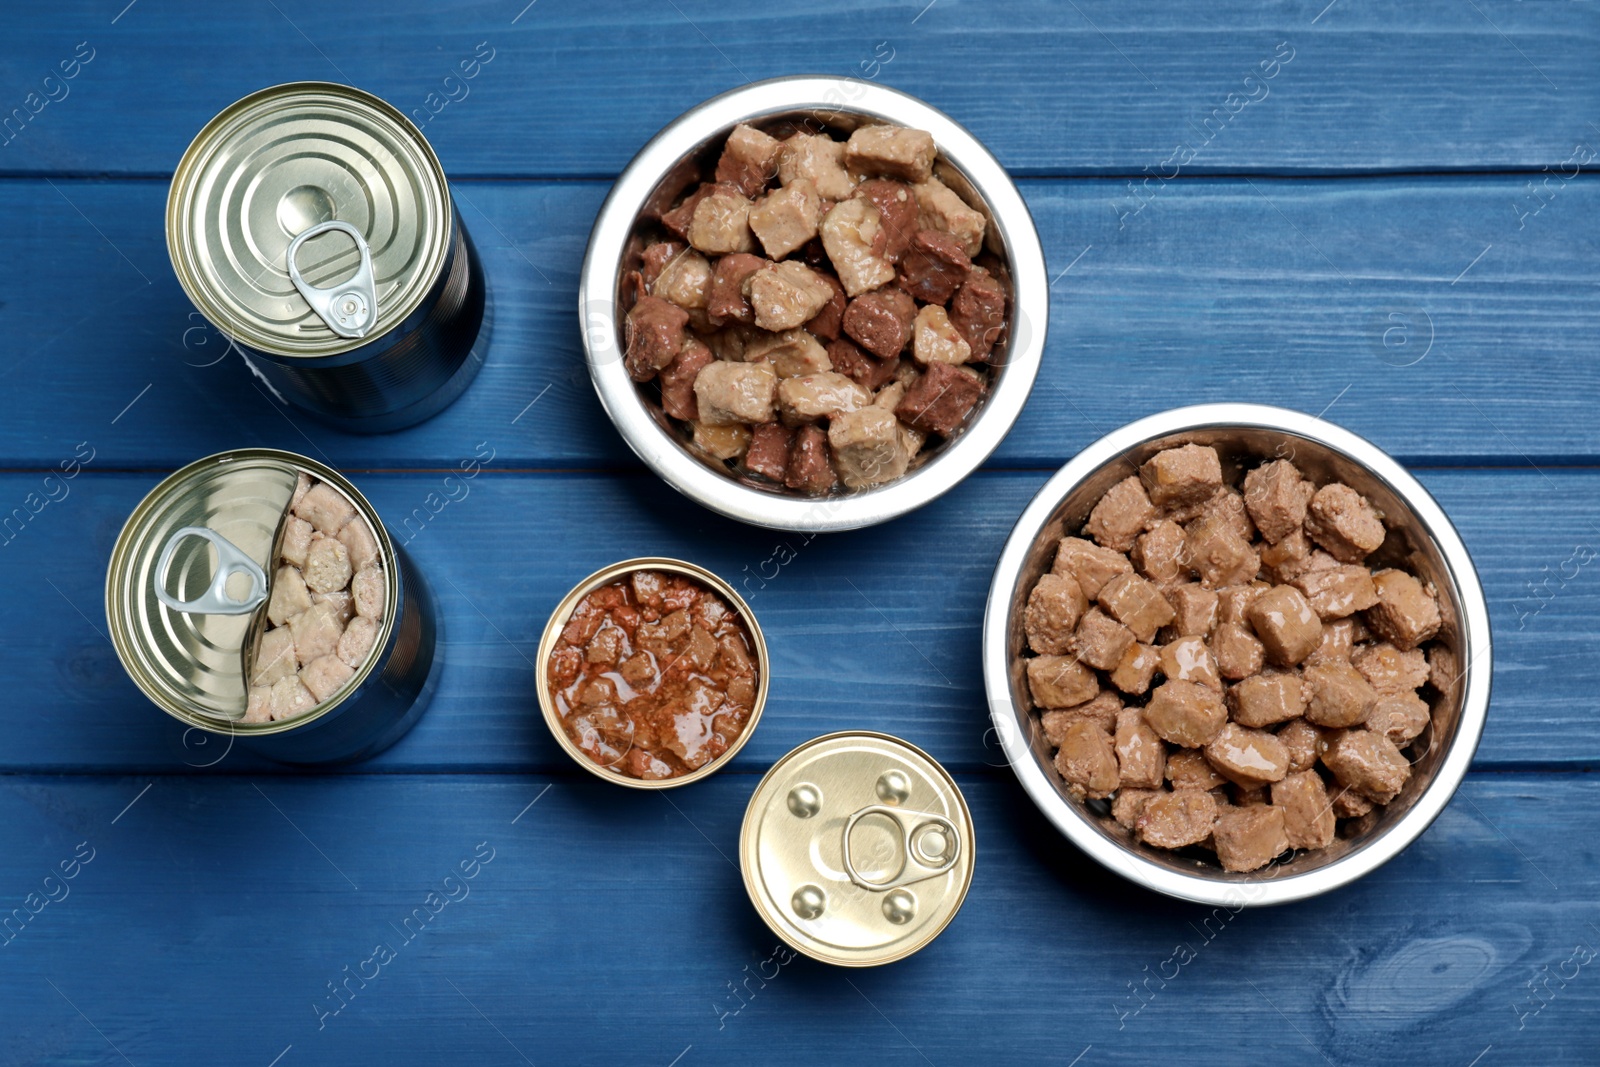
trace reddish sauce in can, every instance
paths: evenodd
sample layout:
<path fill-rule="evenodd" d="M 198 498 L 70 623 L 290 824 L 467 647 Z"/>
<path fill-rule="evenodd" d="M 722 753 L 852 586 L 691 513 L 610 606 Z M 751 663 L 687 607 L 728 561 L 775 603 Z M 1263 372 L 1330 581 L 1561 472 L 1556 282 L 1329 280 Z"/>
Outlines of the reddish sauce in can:
<path fill-rule="evenodd" d="M 759 687 L 753 640 L 743 618 L 721 597 L 688 577 L 641 569 L 587 594 L 572 612 L 549 659 L 550 694 L 568 737 L 596 763 L 636 779 L 673 779 L 699 769 L 725 753 L 747 726 Z"/>

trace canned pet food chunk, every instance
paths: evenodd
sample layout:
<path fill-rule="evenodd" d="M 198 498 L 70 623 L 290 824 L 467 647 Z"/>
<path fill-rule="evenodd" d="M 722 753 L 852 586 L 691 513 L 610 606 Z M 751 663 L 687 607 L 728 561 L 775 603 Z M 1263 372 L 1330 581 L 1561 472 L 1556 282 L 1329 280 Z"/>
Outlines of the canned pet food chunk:
<path fill-rule="evenodd" d="M 169 253 L 182 287 L 211 324 L 232 339 L 246 361 L 288 401 L 348 431 L 381 432 L 420 422 L 445 408 L 463 392 L 483 362 L 473 349 L 485 316 L 486 290 L 482 270 L 434 152 L 415 126 L 383 101 L 347 86 L 304 81 L 261 90 L 226 108 L 199 133 L 175 169 L 166 216 Z"/>
<path fill-rule="evenodd" d="M 107 576 L 107 617 L 123 667 L 152 701 L 191 727 L 229 736 L 271 758 L 300 763 L 338 762 L 371 756 L 397 741 L 418 720 L 437 682 L 437 625 L 431 593 L 363 496 L 336 472 L 306 457 L 267 448 L 218 453 L 189 465 L 163 481 L 137 506 L 116 542 Z"/>
<path fill-rule="evenodd" d="M 975 860 L 974 830 L 968 807 L 956 783 L 936 761 L 905 741 L 872 731 L 829 734 L 804 743 L 778 761 L 756 787 L 742 822 L 739 862 L 752 903 L 767 925 L 792 947 L 820 961 L 845 966 L 874 966 L 910 956 L 933 940 L 956 915 L 971 884 Z"/>

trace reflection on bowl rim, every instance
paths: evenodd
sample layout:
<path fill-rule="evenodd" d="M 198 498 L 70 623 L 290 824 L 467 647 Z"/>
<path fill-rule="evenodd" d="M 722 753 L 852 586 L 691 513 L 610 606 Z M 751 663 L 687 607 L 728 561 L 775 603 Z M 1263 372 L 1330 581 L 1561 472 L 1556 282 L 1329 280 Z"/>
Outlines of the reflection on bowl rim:
<path fill-rule="evenodd" d="M 1028 207 L 1003 167 L 974 136 L 948 116 L 912 96 L 871 82 L 839 77 L 795 76 L 752 83 L 703 102 L 673 121 L 643 147 L 619 177 L 598 214 L 580 274 L 579 311 L 587 363 L 600 401 L 623 437 L 646 464 L 675 489 L 713 511 L 756 526 L 808 532 L 854 529 L 886 521 L 918 508 L 950 490 L 983 462 L 1006 436 L 1025 404 L 1038 370 L 1048 325 L 1049 295 L 1042 249 Z M 931 132 L 940 150 L 940 161 L 961 174 L 980 195 L 991 230 L 997 231 L 1011 277 L 1008 350 L 1002 367 L 971 423 L 926 464 L 883 486 L 824 497 L 810 497 L 745 485 L 693 455 L 655 420 L 623 366 L 616 298 L 623 256 L 645 205 L 665 176 L 688 157 L 738 124 L 805 112 L 867 117 Z"/>
<path fill-rule="evenodd" d="M 1489 616 L 1481 585 L 1467 549 L 1442 509 L 1413 476 L 1377 446 L 1343 428 L 1298 412 L 1257 404 L 1219 403 L 1173 409 L 1132 422 L 1092 443 L 1048 480 L 1021 514 L 997 562 L 983 621 L 982 666 L 993 724 L 1011 768 L 1040 811 L 1077 846 L 1107 868 L 1157 892 L 1188 901 L 1231 907 L 1279 904 L 1315 896 L 1358 879 L 1394 857 L 1425 831 L 1455 794 L 1476 751 L 1488 713 L 1492 667 Z M 1456 684 L 1461 706 L 1455 729 L 1429 780 L 1393 823 L 1370 831 L 1345 854 L 1304 872 L 1264 878 L 1261 872 L 1227 873 L 1212 867 L 1185 874 L 1104 833 L 1082 803 L 1067 798 L 1054 771 L 1043 765 L 1030 730 L 1031 708 L 1019 707 L 1012 690 L 1010 637 L 1013 611 L 1024 567 L 1065 500 L 1082 483 L 1148 442 L 1187 434 L 1231 429 L 1275 432 L 1304 440 L 1364 469 L 1404 503 L 1436 547 L 1454 590 L 1440 588 L 1440 599 L 1453 598 L 1463 673 Z"/>
<path fill-rule="evenodd" d="M 748 741 L 760 719 L 768 696 L 770 667 L 765 637 L 749 605 L 730 584 L 705 568 L 688 561 L 666 557 L 641 557 L 620 561 L 597 570 L 576 584 L 560 601 L 547 620 L 535 659 L 537 698 L 546 725 L 561 748 L 579 765 L 607 782 L 631 788 L 661 789 L 681 787 L 709 776 L 730 762 Z M 549 660 L 561 633 L 578 603 L 592 591 L 642 569 L 684 575 L 723 597 L 744 623 L 752 641 L 752 653 L 758 669 L 757 691 L 750 716 L 738 738 L 724 752 L 696 770 L 674 778 L 648 780 L 635 778 L 594 761 L 568 737 L 549 690 Z"/>

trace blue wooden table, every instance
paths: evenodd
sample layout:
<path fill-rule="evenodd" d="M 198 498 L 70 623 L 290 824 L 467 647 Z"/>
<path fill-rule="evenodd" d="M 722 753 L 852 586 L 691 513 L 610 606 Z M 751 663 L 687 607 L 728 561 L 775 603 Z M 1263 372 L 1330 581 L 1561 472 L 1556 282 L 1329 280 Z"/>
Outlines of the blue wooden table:
<path fill-rule="evenodd" d="M 394 0 L 388 4 L 63 0 L 7 7 L 0 68 L 0 514 L 24 514 L 0 539 L 5 700 L 0 758 L 0 914 L 22 909 L 0 944 L 0 1061 L 23 1064 L 798 1063 L 1593 1064 L 1600 1055 L 1596 661 L 1600 650 L 1600 361 L 1600 13 L 1591 3 L 1395 0 L 1112 4 L 1097 0 L 756 3 Z M 976 646 L 991 565 L 1017 513 L 1050 472 L 1103 431 L 1179 403 L 1258 400 L 1322 414 L 1372 439 L 1411 467 L 1453 517 L 1478 562 L 1495 621 L 1495 700 L 1473 771 L 1440 821 L 1396 861 L 1356 885 L 1304 904 L 1232 915 L 1157 898 L 1102 871 L 1064 841 L 1023 796 L 988 731 Z M 990 463 L 945 499 L 887 526 L 807 541 L 720 521 L 664 488 L 621 444 L 590 389 L 574 314 L 577 270 L 591 220 L 619 167 L 662 124 L 703 98 L 750 80 L 801 71 L 870 77 L 921 96 L 969 126 L 1019 179 L 1050 259 L 1053 328 L 1033 401 Z M 488 269 L 497 320 L 487 367 L 462 402 L 421 428 L 369 439 L 335 433 L 275 404 L 190 307 L 169 269 L 162 228 L 168 175 L 190 137 L 222 106 L 260 86 L 302 78 L 353 82 L 424 119 Z M 134 690 L 107 640 L 101 602 L 106 557 L 129 509 L 163 474 L 201 454 L 258 444 L 320 457 L 357 480 L 434 581 L 446 625 L 444 685 L 419 728 L 379 759 L 335 773 L 305 773 L 195 742 Z M 976 880 L 960 917 L 921 955 L 864 973 L 787 958 L 748 904 L 734 860 L 740 817 L 758 775 L 802 739 L 847 727 L 886 730 L 921 745 L 957 774 L 981 838 Z M 643 553 L 689 557 L 747 585 L 775 658 L 763 725 L 728 769 L 681 792 L 638 794 L 594 781 L 556 748 L 536 713 L 532 656 L 548 611 L 576 579 L 602 564 Z M 444 510 L 424 505 L 459 459 L 493 457 Z M 85 471 L 65 484 L 45 477 L 76 457 Z M 475 79 L 444 80 L 476 55 Z"/>

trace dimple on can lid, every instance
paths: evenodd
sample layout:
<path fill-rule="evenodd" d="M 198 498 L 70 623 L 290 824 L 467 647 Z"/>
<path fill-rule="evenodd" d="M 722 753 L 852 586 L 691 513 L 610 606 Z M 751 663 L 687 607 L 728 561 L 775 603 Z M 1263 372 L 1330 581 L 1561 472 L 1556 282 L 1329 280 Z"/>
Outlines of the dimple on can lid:
<path fill-rule="evenodd" d="M 875 732 L 840 732 L 812 739 L 781 758 L 762 779 L 751 798 L 741 829 L 740 856 L 745 885 L 757 912 L 778 936 L 801 953 L 831 964 L 860 967 L 889 963 L 921 950 L 947 926 L 961 906 L 972 881 L 975 859 L 974 831 L 967 803 L 951 776 L 930 756 L 903 740 Z"/>

